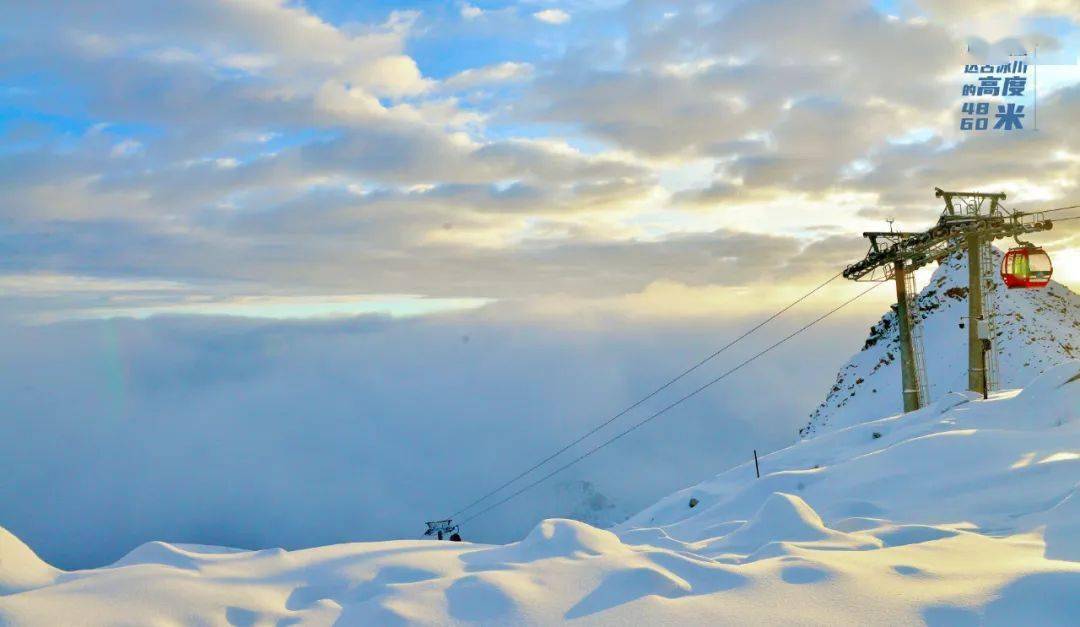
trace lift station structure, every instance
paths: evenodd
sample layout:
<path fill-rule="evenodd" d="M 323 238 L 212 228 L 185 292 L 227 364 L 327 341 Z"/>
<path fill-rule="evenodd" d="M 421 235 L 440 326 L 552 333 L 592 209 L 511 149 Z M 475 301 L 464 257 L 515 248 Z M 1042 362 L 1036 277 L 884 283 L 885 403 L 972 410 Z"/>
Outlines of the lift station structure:
<path fill-rule="evenodd" d="M 1050 230 L 1054 224 L 1040 212 L 1007 211 L 1001 204 L 1007 196 L 1003 193 L 959 192 L 936 189 L 936 197 L 944 199 L 945 207 L 936 225 L 924 232 L 866 232 L 862 235 L 869 240 L 870 248 L 865 258 L 845 268 L 842 276 L 855 281 L 875 281 L 894 280 L 896 286 L 903 402 L 904 412 L 915 411 L 929 402 L 929 382 L 926 377 L 920 331 L 913 313 L 915 306 L 914 271 L 933 262 L 940 262 L 950 255 L 966 251 L 968 263 L 968 388 L 985 395 L 989 392 L 987 355 L 992 339 L 989 330 L 990 315 L 984 309 L 986 282 L 983 266 L 991 262 L 990 245 L 996 239 L 1019 236 L 1030 233 Z"/>

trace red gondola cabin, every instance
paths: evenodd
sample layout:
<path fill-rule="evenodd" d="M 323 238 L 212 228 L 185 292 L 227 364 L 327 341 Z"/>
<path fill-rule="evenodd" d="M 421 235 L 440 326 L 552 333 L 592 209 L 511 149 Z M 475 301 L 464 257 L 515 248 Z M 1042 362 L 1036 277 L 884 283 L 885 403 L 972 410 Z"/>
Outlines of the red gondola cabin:
<path fill-rule="evenodd" d="M 1042 247 L 1024 246 L 1010 249 L 1004 256 L 1001 267 L 1001 275 L 1008 288 L 1038 288 L 1045 287 L 1050 280 L 1053 269 L 1050 258 Z"/>

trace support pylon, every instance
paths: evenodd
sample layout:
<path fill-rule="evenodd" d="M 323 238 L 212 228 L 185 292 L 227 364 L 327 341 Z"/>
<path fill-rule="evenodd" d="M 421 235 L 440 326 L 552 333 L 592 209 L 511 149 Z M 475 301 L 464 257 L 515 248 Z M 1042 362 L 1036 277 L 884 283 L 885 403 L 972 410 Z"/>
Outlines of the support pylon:
<path fill-rule="evenodd" d="M 982 283 L 983 287 L 982 301 L 986 335 L 983 339 L 983 346 L 985 354 L 986 384 L 987 392 L 999 389 L 998 357 L 996 344 L 995 340 L 998 332 L 998 320 L 999 296 L 997 284 L 998 273 L 993 244 L 984 240 L 981 244 Z"/>
<path fill-rule="evenodd" d="M 894 265 L 894 278 L 896 286 L 897 300 L 897 314 L 899 326 L 900 354 L 902 378 L 904 412 L 919 410 L 919 394 L 911 329 L 911 322 L 907 292 L 906 270 L 902 261 L 896 261 Z"/>
<path fill-rule="evenodd" d="M 967 253 L 969 275 L 968 288 L 968 303 L 969 307 L 967 328 L 968 332 L 968 389 L 984 395 L 987 393 L 985 371 L 986 365 L 984 348 L 982 340 L 979 335 L 979 323 L 983 315 L 982 292 L 983 286 L 982 281 L 980 239 L 977 233 L 968 233 L 965 237 Z"/>

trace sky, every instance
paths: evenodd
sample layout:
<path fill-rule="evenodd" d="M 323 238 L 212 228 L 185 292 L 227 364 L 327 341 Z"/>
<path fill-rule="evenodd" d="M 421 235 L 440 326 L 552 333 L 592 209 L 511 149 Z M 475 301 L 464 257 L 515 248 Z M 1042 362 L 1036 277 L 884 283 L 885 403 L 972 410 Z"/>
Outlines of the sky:
<path fill-rule="evenodd" d="M 906 229 L 926 226 L 940 210 L 933 188 L 1005 191 L 1013 208 L 1044 208 L 1076 203 L 1080 34 L 1075 0 L 965 2 L 961 0 L 674 2 L 285 2 L 117 2 L 110 11 L 67 3 L 5 3 L 0 60 L 0 280 L 5 312 L 23 322 L 178 311 L 296 318 L 381 311 L 404 315 L 509 302 L 523 311 L 616 309 L 670 315 L 704 301 L 719 313 L 773 304 L 717 297 L 716 287 L 799 289 L 862 254 L 862 230 L 883 228 L 887 217 Z M 963 64 L 1004 60 L 1039 46 L 1039 129 L 963 133 L 958 128 Z M 1080 278 L 1075 222 L 1041 240 L 1062 254 L 1058 277 L 1075 285 Z"/>
<path fill-rule="evenodd" d="M 1080 204 L 1080 3 L 1074 0 L 849 0 L 430 2 L 273 1 L 77 4 L 0 2 L 0 386 L 4 391 L 0 521 L 61 565 L 99 565 L 146 539 L 293 547 L 341 540 L 412 536 L 414 521 L 473 498 L 492 482 L 565 441 L 566 436 L 621 407 L 865 254 L 864 230 L 926 228 L 942 210 L 933 188 L 1006 192 L 1010 209 L 1041 209 Z M 740 461 L 748 449 L 785 446 L 893 298 L 884 287 L 738 382 L 687 407 L 678 427 L 619 443 L 612 456 L 567 474 L 564 492 L 581 480 L 629 510 Z M 959 126 L 964 64 L 1002 61 L 1038 49 L 1038 128 L 964 133 Z M 538 518 L 578 506 L 551 492 L 473 530 L 484 540 L 513 540 Z M 1031 237 L 1055 256 L 1055 279 L 1080 288 L 1080 220 Z M 761 338 L 759 348 L 864 288 L 838 281 Z"/>

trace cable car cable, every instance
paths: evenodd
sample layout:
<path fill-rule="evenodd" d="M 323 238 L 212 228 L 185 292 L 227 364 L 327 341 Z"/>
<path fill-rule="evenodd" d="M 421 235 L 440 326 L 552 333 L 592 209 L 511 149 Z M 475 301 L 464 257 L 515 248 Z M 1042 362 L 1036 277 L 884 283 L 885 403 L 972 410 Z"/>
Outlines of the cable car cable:
<path fill-rule="evenodd" d="M 449 516 L 452 519 L 491 497 L 547 463 L 652 398 L 718 356 L 722 353 L 820 290 L 840 277 L 843 273 L 838 273 L 781 309 L 711 354 L 696 363 L 634 403 L 532 466 Z"/>
<path fill-rule="evenodd" d="M 1072 209 L 1080 208 L 1080 204 L 1076 204 L 1078 205 L 1074 205 L 1046 210 L 1034 212 L 1037 213 L 1047 213 L 1065 210 Z"/>
<path fill-rule="evenodd" d="M 1061 207 L 1043 210 L 1026 211 L 1018 212 L 1022 215 L 1034 215 L 1046 213 L 1050 213 L 1065 210 L 1080 208 L 1080 204 L 1074 205 Z"/>
<path fill-rule="evenodd" d="M 689 393 L 609 439 L 504 498 L 465 519 L 462 524 L 466 523 L 507 502 L 595 453 L 664 414 L 670 410 L 693 397 L 778 347 L 798 335 L 880 286 L 883 282 L 874 285 L 834 308 L 775 343 L 720 375 L 707 382 Z"/>

